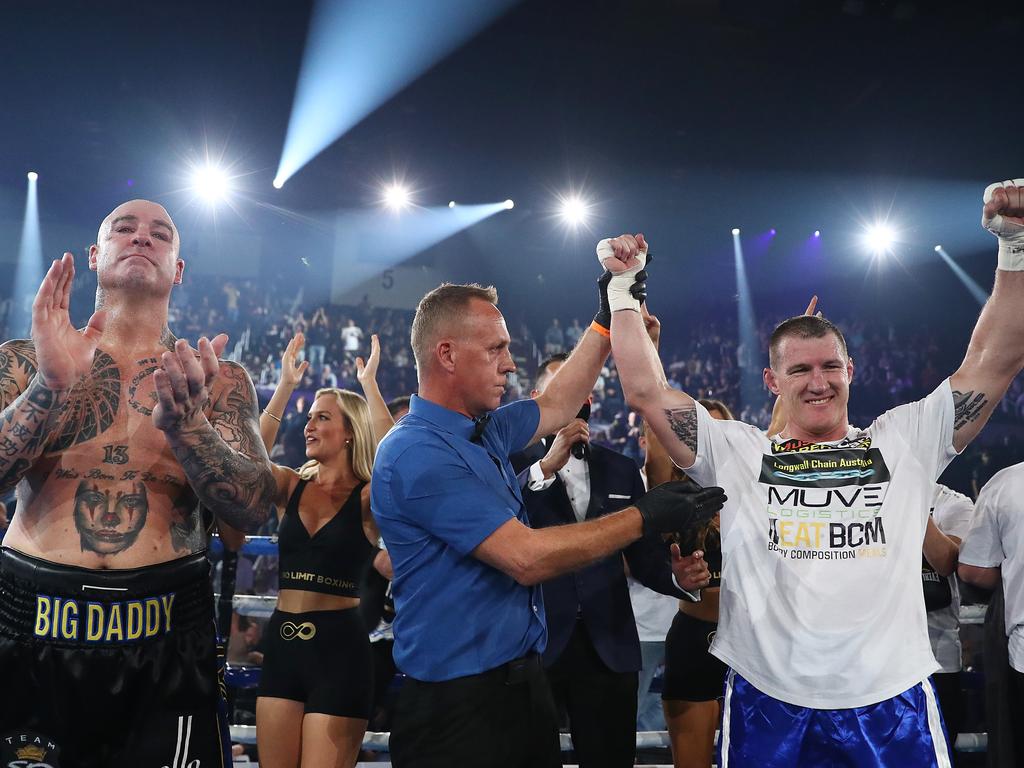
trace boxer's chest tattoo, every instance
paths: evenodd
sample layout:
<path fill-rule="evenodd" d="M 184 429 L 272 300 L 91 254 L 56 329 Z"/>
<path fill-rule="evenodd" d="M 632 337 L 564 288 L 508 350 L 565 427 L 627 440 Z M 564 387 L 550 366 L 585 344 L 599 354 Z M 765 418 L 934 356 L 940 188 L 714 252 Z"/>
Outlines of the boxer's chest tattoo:
<path fill-rule="evenodd" d="M 180 476 L 165 472 L 154 472 L 149 470 L 114 468 L 116 467 L 90 467 L 86 468 L 61 466 L 54 470 L 53 477 L 58 480 L 66 480 L 75 481 L 83 479 L 99 480 L 121 482 L 141 482 L 149 485 L 156 484 L 168 486 L 176 493 L 182 491 L 188 487 L 187 483 Z"/>
<path fill-rule="evenodd" d="M 157 400 L 156 392 L 152 377 L 153 373 L 159 368 L 159 360 L 155 357 L 142 359 L 136 362 L 138 369 L 128 384 L 127 394 L 130 407 L 143 415 L 151 416 Z"/>
<path fill-rule="evenodd" d="M 134 544 L 145 525 L 149 510 L 148 490 L 142 482 L 109 485 L 109 483 L 91 479 L 82 479 L 78 484 L 74 499 L 73 515 L 82 550 L 107 555 L 120 553 Z"/>
<path fill-rule="evenodd" d="M 106 464 L 125 464 L 129 463 L 129 455 L 128 446 L 123 444 L 111 444 L 103 446 L 104 454 L 102 461 Z"/>
<path fill-rule="evenodd" d="M 121 404 L 121 379 L 120 370 L 111 356 L 98 350 L 95 355 L 92 369 L 88 377 L 70 392 L 65 407 L 67 414 L 58 433 L 48 446 L 51 452 L 62 451 L 103 434 L 113 424 Z"/>

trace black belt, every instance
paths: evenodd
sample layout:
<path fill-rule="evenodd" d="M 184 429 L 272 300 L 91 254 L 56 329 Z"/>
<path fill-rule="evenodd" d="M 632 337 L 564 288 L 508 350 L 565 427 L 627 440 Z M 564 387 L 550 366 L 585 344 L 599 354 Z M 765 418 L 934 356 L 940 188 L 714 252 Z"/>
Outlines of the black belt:
<path fill-rule="evenodd" d="M 543 673 L 544 669 L 540 653 L 528 653 L 520 658 L 514 658 L 500 667 L 480 673 L 480 676 L 500 678 L 506 685 L 517 685 L 525 682 L 531 678 Z"/>
<path fill-rule="evenodd" d="M 512 660 L 489 670 L 479 673 L 454 678 L 442 681 L 421 681 L 411 677 L 406 677 L 406 683 L 425 686 L 456 686 L 476 680 L 487 680 L 510 685 L 522 684 L 543 674 L 542 656 L 538 653 L 533 652 L 523 657 Z"/>

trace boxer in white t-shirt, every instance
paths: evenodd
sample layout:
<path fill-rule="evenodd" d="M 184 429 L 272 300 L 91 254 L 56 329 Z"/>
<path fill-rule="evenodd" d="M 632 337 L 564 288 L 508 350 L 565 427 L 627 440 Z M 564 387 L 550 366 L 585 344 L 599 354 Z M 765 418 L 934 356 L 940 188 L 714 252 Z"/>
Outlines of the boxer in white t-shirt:
<path fill-rule="evenodd" d="M 849 425 L 847 405 L 854 368 L 840 330 L 823 318 L 803 315 L 783 322 L 772 336 L 765 383 L 784 402 L 788 421 L 776 438 L 739 422 L 714 421 L 693 398 L 670 388 L 644 327 L 640 304 L 627 292 L 635 274 L 645 266 L 647 246 L 642 237 L 625 236 L 599 244 L 599 260 L 616 275 L 608 291 L 613 312 L 612 343 L 625 396 L 662 441 L 675 462 L 698 482 L 726 487 L 730 499 L 720 514 L 723 556 L 720 621 L 712 652 L 729 665 L 720 742 L 720 767 L 763 766 L 881 765 L 950 766 L 949 752 L 929 675 L 938 668 L 929 645 L 919 566 L 934 484 L 947 463 L 979 433 L 1015 375 L 1024 367 L 1024 179 L 989 186 L 984 195 L 983 225 L 1001 239 L 994 291 L 977 324 L 962 366 L 925 399 L 888 411 L 863 430 Z"/>
<path fill-rule="evenodd" d="M 964 581 L 988 589 L 995 589 L 1002 578 L 1005 601 L 1004 610 L 1010 668 L 1007 672 L 1011 679 L 1011 721 L 1019 726 L 1009 736 L 1014 742 L 1015 755 L 1024 755 L 1024 738 L 1018 728 L 1024 720 L 1024 505 L 1020 502 L 1024 491 L 1024 462 L 1004 469 L 993 476 L 985 485 L 978 496 L 974 521 L 961 547 L 958 573 Z M 1000 671 L 994 666 L 986 674 L 997 675 Z"/>
<path fill-rule="evenodd" d="M 974 505 L 970 498 L 943 485 L 935 484 L 930 519 L 924 542 L 921 574 L 925 600 L 929 640 L 939 668 L 931 679 L 940 705 L 950 744 L 955 744 L 964 718 L 964 697 L 961 684 L 962 650 L 960 635 L 960 596 L 958 583 L 955 573 L 960 545 L 971 525 L 974 514 Z"/>

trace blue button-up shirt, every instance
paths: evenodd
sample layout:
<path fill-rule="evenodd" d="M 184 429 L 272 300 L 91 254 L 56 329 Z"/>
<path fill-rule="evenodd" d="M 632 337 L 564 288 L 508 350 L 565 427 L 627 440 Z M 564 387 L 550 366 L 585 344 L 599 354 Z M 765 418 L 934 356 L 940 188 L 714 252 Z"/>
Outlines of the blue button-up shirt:
<path fill-rule="evenodd" d="M 517 401 L 493 411 L 480 442 L 471 442 L 475 424 L 470 418 L 414 395 L 408 413 L 378 446 L 371 485 L 371 506 L 394 568 L 393 589 L 396 610 L 394 660 L 401 671 L 421 681 L 439 681 L 483 672 L 533 651 L 543 652 L 547 638 L 541 589 L 522 586 L 506 574 L 469 554 L 499 527 L 514 518 L 529 525 L 520 489 L 508 456 L 526 447 L 539 425 L 539 408 L 533 400 Z"/>

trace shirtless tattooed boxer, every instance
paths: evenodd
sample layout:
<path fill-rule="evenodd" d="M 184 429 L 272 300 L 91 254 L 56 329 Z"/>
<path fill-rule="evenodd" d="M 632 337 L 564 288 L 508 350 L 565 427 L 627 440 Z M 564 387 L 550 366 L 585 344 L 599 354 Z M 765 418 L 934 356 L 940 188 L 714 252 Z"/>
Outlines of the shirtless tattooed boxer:
<path fill-rule="evenodd" d="M 212 602 L 199 508 L 202 504 L 230 526 L 251 531 L 267 518 L 275 485 L 259 434 L 255 393 L 247 373 L 237 364 L 217 360 L 227 338 L 199 339 L 197 351 L 173 336 L 167 325 L 170 291 L 183 277 L 178 232 L 163 206 L 137 199 L 120 206 L 105 218 L 89 254 L 89 268 L 97 273 L 96 310 L 83 330 L 73 328 L 67 311 L 75 267 L 70 253 L 51 265 L 33 304 L 32 338 L 0 345 L 0 491 L 17 486 L 18 509 L 0 550 L 0 675 L 6 692 L 0 701 L 0 761 L 29 758 L 55 766 L 218 766 L 230 761 L 218 682 Z"/>

